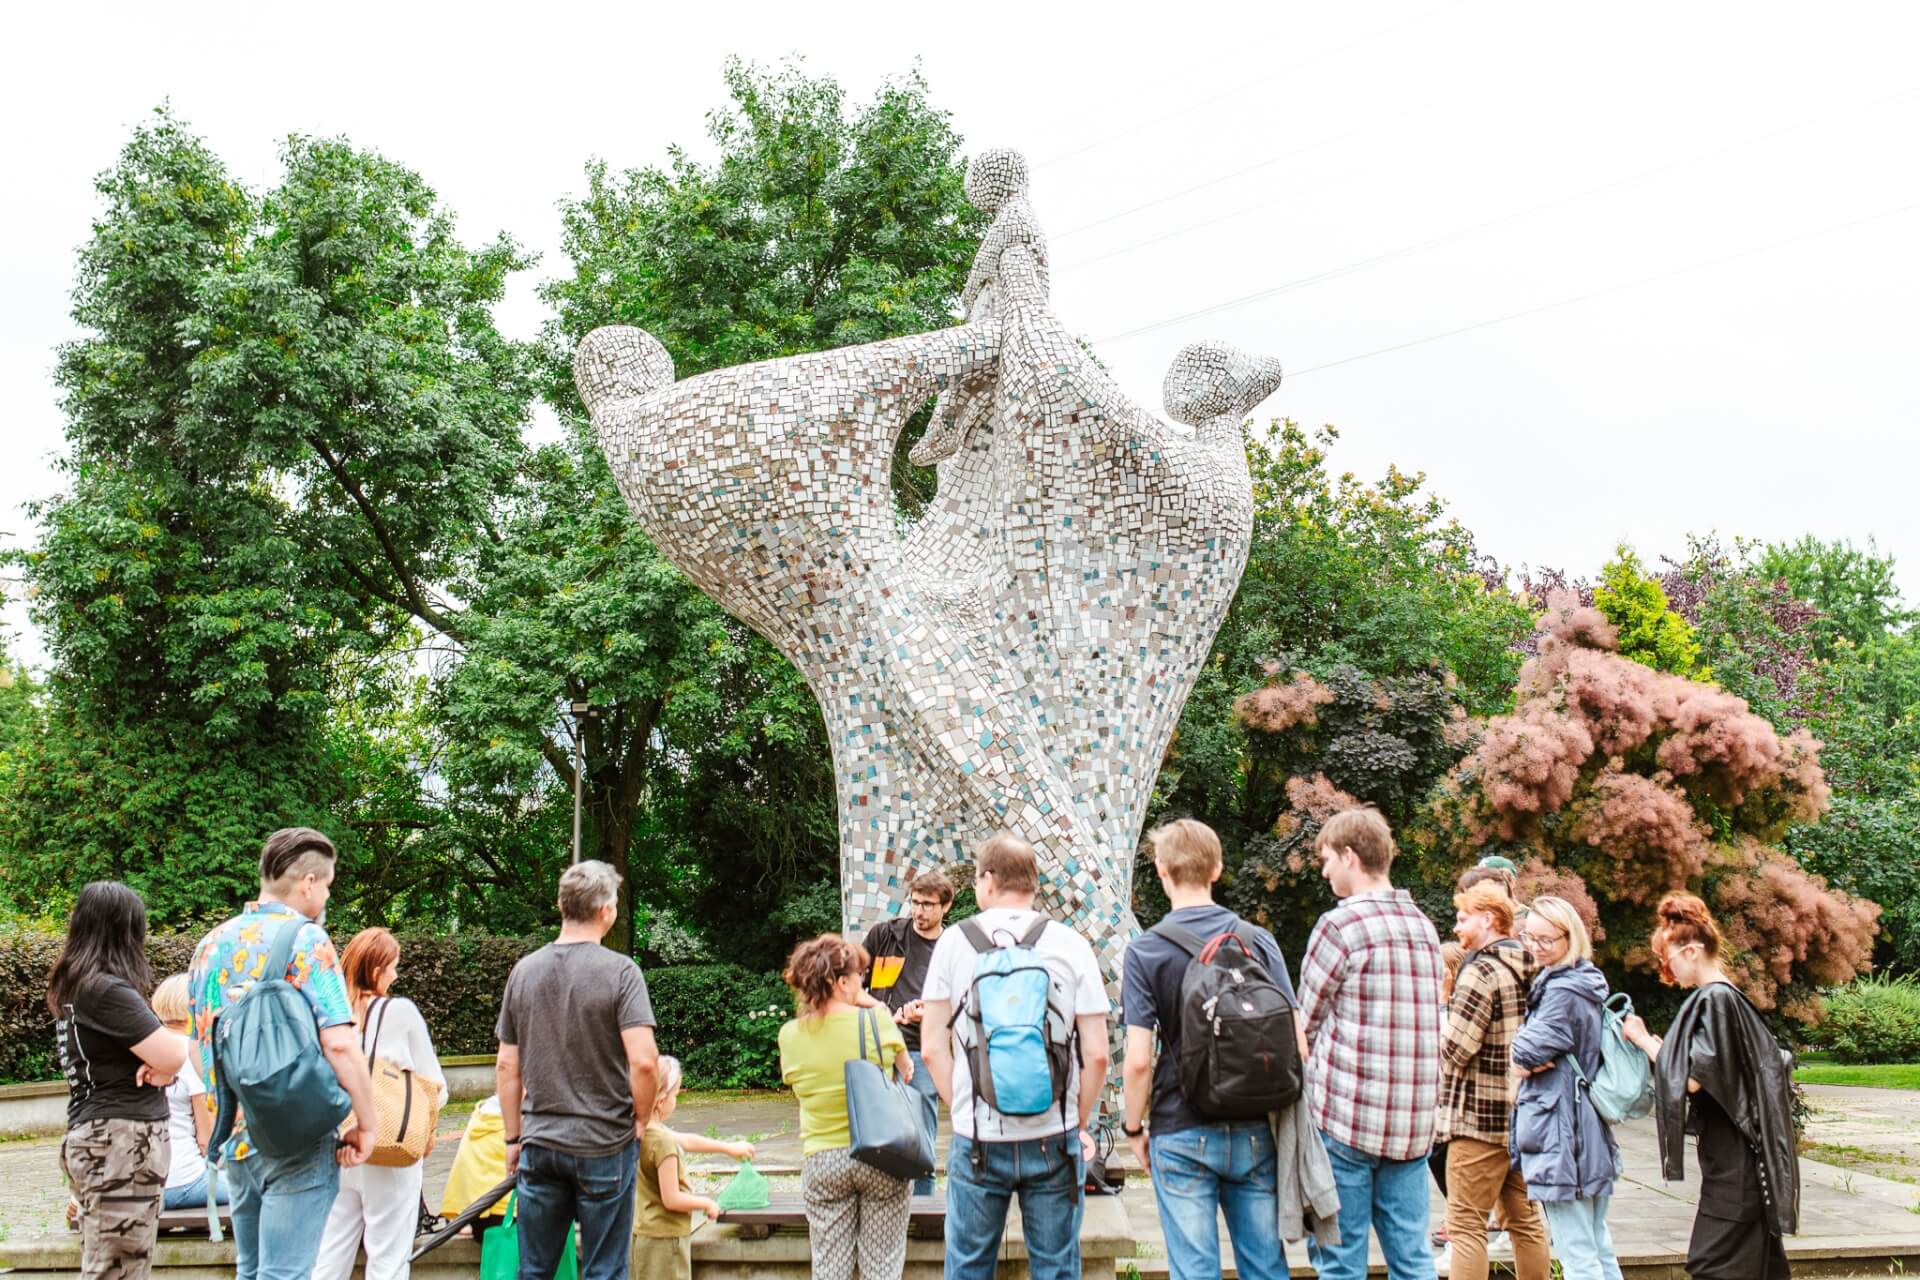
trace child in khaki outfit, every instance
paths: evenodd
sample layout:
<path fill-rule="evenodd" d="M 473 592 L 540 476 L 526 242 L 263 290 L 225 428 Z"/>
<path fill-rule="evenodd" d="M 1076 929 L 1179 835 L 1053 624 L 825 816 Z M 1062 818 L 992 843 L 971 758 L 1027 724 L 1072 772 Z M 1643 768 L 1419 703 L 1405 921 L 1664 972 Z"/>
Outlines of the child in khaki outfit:
<path fill-rule="evenodd" d="M 720 1212 L 714 1199 L 693 1194 L 687 1177 L 684 1151 L 726 1154 L 738 1160 L 750 1159 L 755 1152 L 752 1143 L 722 1141 L 673 1131 L 665 1124 L 675 1111 L 683 1074 L 680 1062 L 672 1056 L 661 1055 L 654 1113 L 642 1137 L 636 1179 L 634 1224 L 629 1267 L 630 1280 L 691 1280 L 692 1211 L 700 1210 L 711 1219 Z"/>

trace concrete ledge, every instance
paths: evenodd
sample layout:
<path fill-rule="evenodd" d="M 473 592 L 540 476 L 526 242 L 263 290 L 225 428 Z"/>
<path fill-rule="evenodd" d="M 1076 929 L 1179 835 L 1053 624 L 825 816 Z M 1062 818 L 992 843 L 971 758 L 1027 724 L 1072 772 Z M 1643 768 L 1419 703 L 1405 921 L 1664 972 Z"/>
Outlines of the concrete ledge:
<path fill-rule="evenodd" d="M 706 1224 L 693 1237 L 694 1274 L 702 1280 L 756 1280 L 763 1277 L 810 1277 L 813 1257 L 805 1229 L 783 1229 L 761 1239 L 745 1239 L 738 1228 L 723 1224 Z M 1115 1280 L 1119 1267 L 1132 1258 L 1135 1246 L 1125 1209 L 1116 1197 L 1099 1197 L 1088 1200 L 1082 1234 L 1082 1276 L 1090 1280 Z M 235 1251 L 230 1240 L 216 1244 L 204 1239 L 163 1239 L 157 1245 L 152 1274 L 160 1280 L 232 1280 Z M 0 1271 L 35 1280 L 79 1280 L 80 1247 L 77 1235 L 25 1241 L 0 1241 Z M 479 1246 L 462 1239 L 440 1247 L 411 1267 L 415 1280 L 474 1280 L 478 1273 Z M 943 1272 L 944 1242 L 909 1238 L 905 1274 L 906 1280 L 933 1280 Z M 1009 1222 L 998 1271 L 999 1280 L 1020 1280 L 1030 1274 L 1016 1210 Z"/>

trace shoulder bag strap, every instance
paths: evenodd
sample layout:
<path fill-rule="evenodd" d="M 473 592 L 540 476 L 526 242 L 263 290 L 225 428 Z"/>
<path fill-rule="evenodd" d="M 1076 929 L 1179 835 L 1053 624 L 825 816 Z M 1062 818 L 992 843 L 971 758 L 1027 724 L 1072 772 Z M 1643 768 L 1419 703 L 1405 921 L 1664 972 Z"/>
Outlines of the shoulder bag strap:
<path fill-rule="evenodd" d="M 377 1055 L 377 1050 L 383 1028 L 385 1014 L 391 1001 L 391 997 L 377 997 L 368 1008 L 368 1021 L 373 1024 L 372 1045 L 368 1047 L 365 1040 L 365 1029 L 363 1026 L 363 1051 L 370 1063 Z M 376 1016 L 375 1005 L 378 1010 Z"/>

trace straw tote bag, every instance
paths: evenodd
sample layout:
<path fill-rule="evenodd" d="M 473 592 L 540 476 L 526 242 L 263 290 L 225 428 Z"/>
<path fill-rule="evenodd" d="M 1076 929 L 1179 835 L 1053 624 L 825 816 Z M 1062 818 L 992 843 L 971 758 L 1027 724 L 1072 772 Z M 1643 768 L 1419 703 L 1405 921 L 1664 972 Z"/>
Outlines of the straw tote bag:
<path fill-rule="evenodd" d="M 378 1055 L 379 1039 L 390 998 L 382 996 L 370 1005 L 366 1022 L 372 1029 L 370 1045 L 363 1025 L 363 1048 L 369 1060 L 379 1129 L 369 1164 L 386 1167 L 405 1167 L 423 1160 L 437 1122 L 439 1107 L 439 1084 L 421 1078 L 413 1071 Z"/>

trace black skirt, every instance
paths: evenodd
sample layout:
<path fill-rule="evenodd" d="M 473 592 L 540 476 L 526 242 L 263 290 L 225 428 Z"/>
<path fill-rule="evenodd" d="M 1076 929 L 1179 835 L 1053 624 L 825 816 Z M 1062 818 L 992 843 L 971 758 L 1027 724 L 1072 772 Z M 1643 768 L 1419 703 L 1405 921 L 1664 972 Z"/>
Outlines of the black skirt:
<path fill-rule="evenodd" d="M 1724 1220 L 1703 1210 L 1697 1215 L 1690 1240 L 1686 1264 L 1689 1275 L 1696 1280 L 1788 1280 L 1790 1272 L 1782 1238 L 1768 1232 L 1761 1222 Z"/>

